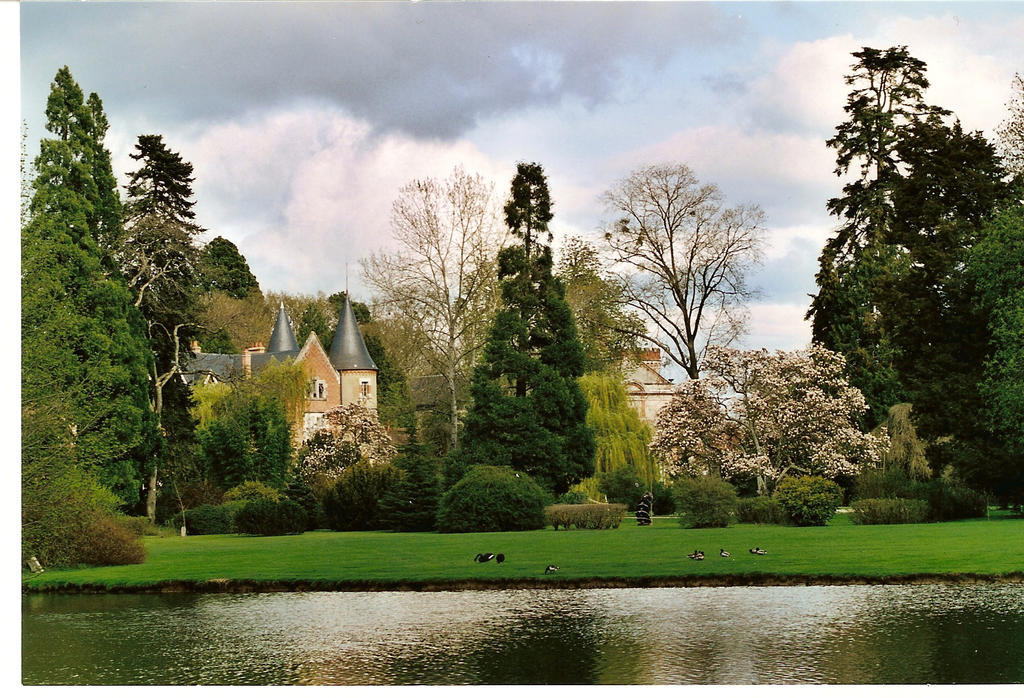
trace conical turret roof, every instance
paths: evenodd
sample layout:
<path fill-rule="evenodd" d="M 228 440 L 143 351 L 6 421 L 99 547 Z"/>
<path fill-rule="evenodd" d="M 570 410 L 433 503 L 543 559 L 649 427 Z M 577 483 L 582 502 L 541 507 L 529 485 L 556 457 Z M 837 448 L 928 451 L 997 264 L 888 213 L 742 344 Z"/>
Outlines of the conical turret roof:
<path fill-rule="evenodd" d="M 299 348 L 286 311 L 282 301 L 277 317 L 267 350 L 268 353 L 292 352 L 298 352 Z"/>
<path fill-rule="evenodd" d="M 378 370 L 368 352 L 357 322 L 350 300 L 346 297 L 343 309 L 331 345 L 329 356 L 332 365 L 340 371 L 344 370 L 361 369 Z"/>

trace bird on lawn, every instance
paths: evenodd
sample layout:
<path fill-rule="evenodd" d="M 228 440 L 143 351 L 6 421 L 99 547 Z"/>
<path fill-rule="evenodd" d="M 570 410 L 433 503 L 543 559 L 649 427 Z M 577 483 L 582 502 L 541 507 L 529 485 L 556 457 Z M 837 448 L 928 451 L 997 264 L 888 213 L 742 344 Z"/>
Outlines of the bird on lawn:
<path fill-rule="evenodd" d="M 504 562 L 505 560 L 505 555 L 500 553 L 496 555 L 496 563 L 500 564 Z"/>
<path fill-rule="evenodd" d="M 723 549 L 720 549 L 720 556 L 726 558 L 732 557 L 731 556 L 731 554 Z"/>
<path fill-rule="evenodd" d="M 546 568 L 544 573 L 547 574 L 553 573 L 559 570 L 559 567 L 555 565 L 548 565 Z"/>
<path fill-rule="evenodd" d="M 760 548 L 760 547 L 756 547 L 749 550 L 750 554 L 765 555 L 766 551 Z"/>
<path fill-rule="evenodd" d="M 483 563 L 488 561 L 494 558 L 496 556 L 492 553 L 478 553 L 474 559 L 476 562 Z"/>
<path fill-rule="evenodd" d="M 694 560 L 703 560 L 705 556 L 704 555 L 703 551 L 695 550 L 692 554 L 688 554 L 687 557 Z"/>

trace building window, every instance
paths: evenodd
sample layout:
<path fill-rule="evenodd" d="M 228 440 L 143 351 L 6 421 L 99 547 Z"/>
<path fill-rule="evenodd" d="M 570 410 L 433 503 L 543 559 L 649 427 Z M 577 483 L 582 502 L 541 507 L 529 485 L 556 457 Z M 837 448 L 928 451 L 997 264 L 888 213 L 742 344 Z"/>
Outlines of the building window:
<path fill-rule="evenodd" d="M 368 380 L 360 380 L 360 392 L 361 396 L 365 398 L 370 396 L 370 384 Z"/>
<path fill-rule="evenodd" d="M 318 378 L 314 378 L 311 382 L 310 399 L 317 400 L 325 400 L 327 397 L 326 383 Z"/>

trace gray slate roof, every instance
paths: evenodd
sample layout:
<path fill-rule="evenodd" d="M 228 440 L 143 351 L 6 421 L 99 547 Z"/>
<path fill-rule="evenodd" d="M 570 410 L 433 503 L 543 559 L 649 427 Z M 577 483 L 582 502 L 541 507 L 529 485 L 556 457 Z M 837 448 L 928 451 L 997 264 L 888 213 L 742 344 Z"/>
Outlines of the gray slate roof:
<path fill-rule="evenodd" d="M 299 348 L 286 311 L 282 301 L 267 349 L 267 354 L 275 354 L 285 352 L 298 352 Z"/>
<path fill-rule="evenodd" d="M 337 329 L 332 340 L 329 356 L 332 365 L 339 370 L 365 369 L 378 370 L 368 352 L 353 311 L 350 301 L 346 298 L 345 303 Z"/>
<path fill-rule="evenodd" d="M 228 381 L 243 376 L 242 355 L 236 354 L 197 353 L 194 357 L 188 358 L 182 376 L 187 384 L 191 386 L 202 382 L 207 375 L 211 374 L 220 382 Z"/>

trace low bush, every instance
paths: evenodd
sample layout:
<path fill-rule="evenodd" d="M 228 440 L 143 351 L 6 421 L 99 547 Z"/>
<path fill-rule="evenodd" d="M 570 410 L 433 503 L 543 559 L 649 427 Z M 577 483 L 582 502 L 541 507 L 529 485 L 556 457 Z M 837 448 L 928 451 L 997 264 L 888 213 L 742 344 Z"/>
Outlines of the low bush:
<path fill-rule="evenodd" d="M 775 496 L 791 521 L 798 526 L 823 526 L 831 519 L 842 502 L 843 494 L 841 487 L 831 480 L 816 476 L 804 476 L 802 477 L 786 477 L 777 486 Z"/>
<path fill-rule="evenodd" d="M 590 502 L 590 498 L 584 493 L 581 490 L 570 490 L 558 496 L 556 500 L 556 504 L 563 505 L 582 505 Z"/>
<path fill-rule="evenodd" d="M 708 475 L 695 478 L 681 478 L 674 483 L 673 489 L 677 510 L 680 514 L 680 524 L 688 528 L 701 528 L 726 527 L 732 522 L 737 500 L 735 488 L 727 482 L 716 476 Z"/>
<path fill-rule="evenodd" d="M 914 499 L 928 501 L 928 519 L 932 521 L 945 521 L 986 516 L 987 500 L 984 495 L 953 479 L 942 477 L 927 481 L 915 481 L 901 471 L 893 469 L 885 470 L 874 469 L 863 472 L 857 479 L 855 486 L 855 499 Z"/>
<path fill-rule="evenodd" d="M 159 527 L 154 524 L 145 516 L 117 516 L 116 521 L 135 535 L 140 537 L 145 536 L 159 536 L 161 532 Z"/>
<path fill-rule="evenodd" d="M 911 479 L 904 471 L 894 468 L 885 469 L 877 468 L 866 468 L 855 479 L 853 485 L 853 500 L 908 498 L 916 498 L 917 490 L 922 484 Z"/>
<path fill-rule="evenodd" d="M 948 521 L 969 518 L 985 517 L 987 513 L 987 500 L 984 495 L 966 486 L 955 481 L 940 478 L 924 484 L 921 489 L 928 503 L 929 511 L 929 518 L 934 521 Z"/>
<path fill-rule="evenodd" d="M 207 535 L 232 533 L 234 514 L 239 507 L 233 507 L 225 505 L 217 505 L 203 504 L 185 512 L 185 524 L 187 533 L 191 535 Z M 180 515 L 177 522 L 180 526 Z"/>
<path fill-rule="evenodd" d="M 276 502 L 263 499 L 248 501 L 236 514 L 234 520 L 235 529 L 238 533 L 269 536 L 292 534 L 300 534 L 306 530 L 307 515 L 304 509 L 296 502 L 286 499 Z"/>
<path fill-rule="evenodd" d="M 327 525 L 334 530 L 372 530 L 380 527 L 379 520 L 379 501 L 398 482 L 402 474 L 391 464 L 373 465 L 364 460 L 345 469 L 324 499 L 323 506 Z"/>
<path fill-rule="evenodd" d="M 185 482 L 160 488 L 157 498 L 156 517 L 158 522 L 163 525 L 177 528 L 181 527 L 181 511 L 195 508 L 203 504 L 219 505 L 222 501 L 224 490 L 208 482 L 202 480 L 197 482 Z"/>
<path fill-rule="evenodd" d="M 855 500 L 851 503 L 852 511 L 850 518 L 853 523 L 862 525 L 919 523 L 929 520 L 929 507 L 927 502 L 923 500 L 898 498 L 884 499 L 869 499 Z"/>
<path fill-rule="evenodd" d="M 552 525 L 557 531 L 560 526 L 567 531 L 571 526 L 580 529 L 610 529 L 619 527 L 626 513 L 626 506 L 622 504 L 610 504 L 588 503 L 586 504 L 557 504 L 546 507 L 545 514 L 548 524 Z"/>
<path fill-rule="evenodd" d="M 656 515 L 671 515 L 676 513 L 676 504 L 672 489 L 672 487 L 662 482 L 657 481 L 653 483 L 652 494 L 653 498 L 651 514 Z"/>
<path fill-rule="evenodd" d="M 544 528 L 546 524 L 544 509 L 550 497 L 534 480 L 524 473 L 517 473 L 506 467 L 475 466 L 444 495 L 438 514 L 437 523 L 438 531 L 445 532 L 496 531 L 527 530 Z"/>
<path fill-rule="evenodd" d="M 96 516 L 88 519 L 79 531 L 81 537 L 78 544 L 80 562 L 89 565 L 114 565 L 139 564 L 145 561 L 145 550 L 139 537 L 109 516 Z"/>
<path fill-rule="evenodd" d="M 737 521 L 741 523 L 764 524 L 775 524 L 780 525 L 790 523 L 786 513 L 778 501 L 770 497 L 764 496 L 742 498 L 738 500 L 735 512 Z"/>
<path fill-rule="evenodd" d="M 605 495 L 609 503 L 623 503 L 632 511 L 639 503 L 643 495 L 647 490 L 640 475 L 633 467 L 628 466 L 601 473 L 597 476 L 600 491 Z"/>
<path fill-rule="evenodd" d="M 226 491 L 223 496 L 223 502 L 240 501 L 252 501 L 262 499 L 273 501 L 279 501 L 282 495 L 275 489 L 257 481 L 247 480 L 232 488 Z"/>

